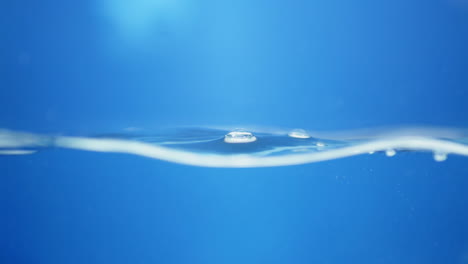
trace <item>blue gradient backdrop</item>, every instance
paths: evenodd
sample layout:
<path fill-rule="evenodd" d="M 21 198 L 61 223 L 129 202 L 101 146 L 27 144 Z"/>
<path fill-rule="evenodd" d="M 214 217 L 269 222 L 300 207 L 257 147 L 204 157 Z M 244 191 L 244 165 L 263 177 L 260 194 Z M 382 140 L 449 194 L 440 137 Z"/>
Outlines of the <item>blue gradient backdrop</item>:
<path fill-rule="evenodd" d="M 155 128 L 184 125 L 206 125 L 298 127 L 314 130 L 341 130 L 382 126 L 427 125 L 466 128 L 468 108 L 468 3 L 464 0 L 314 1 L 114 0 L 89 1 L 18 0 L 0 2 L 0 127 L 36 132 L 86 135 L 132 127 Z M 372 263 L 468 263 L 468 159 L 451 156 L 446 162 L 436 163 L 428 153 L 403 153 L 391 158 L 373 155 L 292 167 L 252 169 L 209 169 L 184 166 L 132 156 L 60 150 L 49 150 L 30 156 L 0 158 L 0 263 Z"/>

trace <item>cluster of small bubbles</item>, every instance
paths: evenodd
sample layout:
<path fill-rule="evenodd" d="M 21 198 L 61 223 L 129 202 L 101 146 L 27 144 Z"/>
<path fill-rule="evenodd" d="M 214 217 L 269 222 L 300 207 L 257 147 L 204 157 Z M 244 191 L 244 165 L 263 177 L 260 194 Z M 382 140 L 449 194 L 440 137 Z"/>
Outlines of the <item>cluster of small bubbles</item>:
<path fill-rule="evenodd" d="M 305 130 L 301 129 L 295 129 L 288 133 L 288 136 L 294 138 L 305 139 L 310 138 L 310 136 Z"/>
<path fill-rule="evenodd" d="M 233 131 L 225 135 L 224 140 L 224 142 L 229 143 L 248 143 L 256 141 L 256 137 L 251 133 L 246 131 L 238 130 L 234 131 Z"/>
<path fill-rule="evenodd" d="M 447 154 L 442 152 L 434 152 L 434 153 L 433 157 L 435 161 L 440 162 L 445 161 L 447 158 Z"/>
<path fill-rule="evenodd" d="M 396 155 L 396 151 L 393 149 L 388 149 L 387 151 L 386 149 L 386 153 L 385 151 L 387 157 L 392 157 Z"/>

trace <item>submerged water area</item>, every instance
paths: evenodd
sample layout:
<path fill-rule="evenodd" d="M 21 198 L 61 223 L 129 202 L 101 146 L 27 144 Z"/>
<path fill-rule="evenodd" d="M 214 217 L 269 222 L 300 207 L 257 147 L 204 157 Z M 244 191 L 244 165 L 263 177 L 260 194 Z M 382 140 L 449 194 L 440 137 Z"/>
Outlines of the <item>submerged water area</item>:
<path fill-rule="evenodd" d="M 268 167 L 294 165 L 331 160 L 359 155 L 368 155 L 376 153 L 383 153 L 389 157 L 395 156 L 398 152 L 418 151 L 431 153 L 435 161 L 445 161 L 449 155 L 468 156 L 468 136 L 465 131 L 453 129 L 426 129 L 420 128 L 391 130 L 375 134 L 359 135 L 351 133 L 339 133 L 340 137 L 332 133 L 327 138 L 326 133 L 321 133 L 319 137 L 302 129 L 284 130 L 276 129 L 251 131 L 246 129 L 239 129 L 231 130 L 223 129 L 191 127 L 187 128 L 167 129 L 151 133 L 146 131 L 138 131 L 123 133 L 104 134 L 91 136 L 59 136 L 35 134 L 8 130 L 0 130 L 0 154 L 11 155 L 32 154 L 39 151 L 55 148 L 61 148 L 100 152 L 125 153 L 182 164 L 207 167 Z"/>
<path fill-rule="evenodd" d="M 468 187 L 468 172 L 466 151 L 467 141 L 463 130 L 420 128 L 361 132 L 321 133 L 310 130 L 190 127 L 173 129 L 123 131 L 118 133 L 58 135 L 22 132 L 3 129 L 0 133 L 1 152 L 0 159 L 0 196 L 3 213 L 0 246 L 0 263 L 102 263 L 108 260 L 115 263 L 141 262 L 146 263 L 311 263 L 465 263 L 468 255 L 468 221 L 466 191 Z M 232 167 L 255 167 L 246 169 L 232 169 Z"/>

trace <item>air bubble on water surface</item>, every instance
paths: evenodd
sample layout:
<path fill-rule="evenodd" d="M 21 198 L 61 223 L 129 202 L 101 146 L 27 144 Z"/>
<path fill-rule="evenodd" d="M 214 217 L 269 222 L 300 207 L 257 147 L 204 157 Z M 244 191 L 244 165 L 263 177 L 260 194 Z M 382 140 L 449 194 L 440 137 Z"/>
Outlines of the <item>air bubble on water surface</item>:
<path fill-rule="evenodd" d="M 295 129 L 288 133 L 288 135 L 289 137 L 302 139 L 306 139 L 310 138 L 310 136 L 305 130 L 301 129 Z"/>
<path fill-rule="evenodd" d="M 256 137 L 251 133 L 246 131 L 233 131 L 225 135 L 224 140 L 224 142 L 229 143 L 250 143 L 256 141 Z"/>
<path fill-rule="evenodd" d="M 445 161 L 447 158 L 447 153 L 439 152 L 434 152 L 433 157 L 435 161 L 440 162 Z"/>
<path fill-rule="evenodd" d="M 386 153 L 385 151 L 387 157 L 392 157 L 396 155 L 396 151 L 393 149 L 388 149 L 387 151 L 386 149 Z"/>

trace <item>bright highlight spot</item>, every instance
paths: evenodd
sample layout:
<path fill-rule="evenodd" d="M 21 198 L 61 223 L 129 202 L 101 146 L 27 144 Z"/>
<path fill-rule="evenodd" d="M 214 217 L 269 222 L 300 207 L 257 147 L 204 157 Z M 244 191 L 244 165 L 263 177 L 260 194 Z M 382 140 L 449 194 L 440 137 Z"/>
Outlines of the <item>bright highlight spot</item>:
<path fill-rule="evenodd" d="M 317 142 L 316 145 L 318 147 L 325 147 L 325 144 L 322 142 Z"/>

